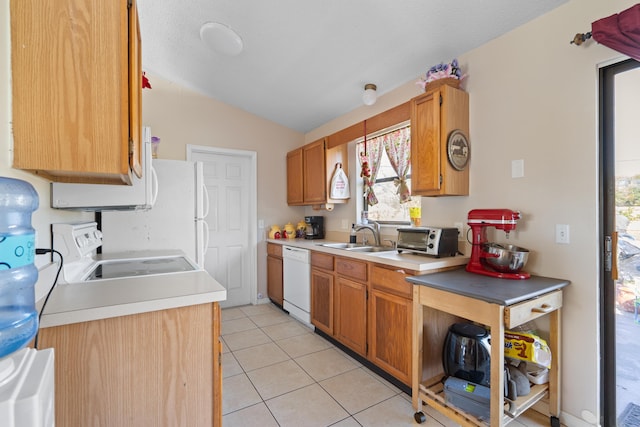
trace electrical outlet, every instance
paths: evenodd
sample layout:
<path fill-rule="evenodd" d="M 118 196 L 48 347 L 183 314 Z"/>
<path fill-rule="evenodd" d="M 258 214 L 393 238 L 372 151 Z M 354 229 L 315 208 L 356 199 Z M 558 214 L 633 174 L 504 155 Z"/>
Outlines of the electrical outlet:
<path fill-rule="evenodd" d="M 461 222 L 456 222 L 452 225 L 454 225 L 454 227 L 458 229 L 458 240 L 464 240 L 463 229 L 463 223 Z"/>
<path fill-rule="evenodd" d="M 341 225 L 341 229 L 344 230 L 350 229 L 349 228 L 348 219 L 342 219 Z"/>
<path fill-rule="evenodd" d="M 570 229 L 569 225 L 565 224 L 556 224 L 556 243 L 561 244 L 569 244 L 570 242 Z"/>

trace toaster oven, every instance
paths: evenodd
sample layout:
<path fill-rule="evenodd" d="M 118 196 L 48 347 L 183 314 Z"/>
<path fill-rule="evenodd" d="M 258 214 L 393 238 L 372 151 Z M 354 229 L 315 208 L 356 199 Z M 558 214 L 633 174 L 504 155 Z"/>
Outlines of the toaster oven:
<path fill-rule="evenodd" d="M 412 227 L 410 228 L 398 228 L 397 248 L 399 252 L 405 251 L 438 257 L 442 257 L 455 256 L 458 252 L 458 228 Z"/>

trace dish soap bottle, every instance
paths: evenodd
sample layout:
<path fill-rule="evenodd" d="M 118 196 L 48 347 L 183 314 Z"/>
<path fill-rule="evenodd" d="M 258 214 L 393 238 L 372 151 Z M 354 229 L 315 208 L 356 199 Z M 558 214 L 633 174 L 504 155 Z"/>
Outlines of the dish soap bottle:
<path fill-rule="evenodd" d="M 356 243 L 356 235 L 355 224 L 352 224 L 352 226 L 350 234 L 350 238 L 349 242 L 352 243 Z"/>

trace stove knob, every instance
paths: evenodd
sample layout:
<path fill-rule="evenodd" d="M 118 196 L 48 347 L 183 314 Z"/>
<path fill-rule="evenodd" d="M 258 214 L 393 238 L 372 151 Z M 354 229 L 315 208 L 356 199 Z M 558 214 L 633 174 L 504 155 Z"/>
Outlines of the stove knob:
<path fill-rule="evenodd" d="M 435 233 L 434 235 L 433 233 L 429 235 L 429 239 L 434 239 L 435 237 Z"/>
<path fill-rule="evenodd" d="M 434 244 L 432 243 L 430 243 L 427 245 L 429 249 L 433 249 L 434 248 Z"/>
<path fill-rule="evenodd" d="M 85 247 L 88 243 L 89 242 L 88 239 L 84 236 L 78 236 L 76 239 L 76 241 L 77 245 L 81 248 Z"/>
<path fill-rule="evenodd" d="M 103 233 L 99 230 L 95 230 L 93 233 L 93 237 L 97 240 L 101 240 L 103 235 Z"/>

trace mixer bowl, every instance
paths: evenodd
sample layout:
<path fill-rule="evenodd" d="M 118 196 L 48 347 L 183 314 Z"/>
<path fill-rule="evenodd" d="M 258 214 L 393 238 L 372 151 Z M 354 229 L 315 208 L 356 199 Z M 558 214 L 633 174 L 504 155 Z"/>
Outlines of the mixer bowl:
<path fill-rule="evenodd" d="M 483 254 L 480 259 L 480 260 L 494 270 L 504 273 L 517 273 L 524 268 L 530 251 L 524 248 L 509 244 L 490 243 L 486 243 L 482 245 Z"/>

